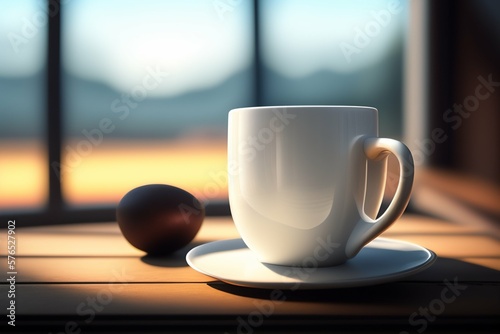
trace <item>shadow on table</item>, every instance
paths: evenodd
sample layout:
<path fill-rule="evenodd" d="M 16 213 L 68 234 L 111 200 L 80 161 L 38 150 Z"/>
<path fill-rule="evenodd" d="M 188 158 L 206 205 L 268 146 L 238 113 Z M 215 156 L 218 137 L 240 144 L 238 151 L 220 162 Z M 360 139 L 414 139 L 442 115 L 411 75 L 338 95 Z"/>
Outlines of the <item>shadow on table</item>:
<path fill-rule="evenodd" d="M 171 254 L 162 256 L 158 256 L 146 255 L 141 257 L 141 261 L 145 263 L 153 266 L 162 267 L 183 267 L 188 266 L 186 260 L 186 256 L 189 251 L 194 248 L 207 242 L 191 242 L 191 243 Z"/>
<path fill-rule="evenodd" d="M 497 285 L 500 281 L 500 271 L 454 259 L 438 257 L 435 263 L 429 268 L 424 271 L 401 280 L 390 283 L 369 286 L 331 289 L 300 290 L 300 284 L 294 284 L 295 290 L 287 289 L 279 290 L 284 300 L 291 301 L 303 301 L 332 302 L 374 304 L 379 304 L 385 300 L 404 303 L 409 300 L 421 300 L 422 304 L 429 302 L 430 289 L 436 291 L 438 298 L 441 290 L 449 284 L 458 284 L 462 286 L 478 285 L 490 283 Z M 214 282 L 207 285 L 220 291 L 240 296 L 261 299 L 271 299 L 275 296 L 279 295 L 276 290 L 251 288 L 236 286 L 220 282 Z"/>

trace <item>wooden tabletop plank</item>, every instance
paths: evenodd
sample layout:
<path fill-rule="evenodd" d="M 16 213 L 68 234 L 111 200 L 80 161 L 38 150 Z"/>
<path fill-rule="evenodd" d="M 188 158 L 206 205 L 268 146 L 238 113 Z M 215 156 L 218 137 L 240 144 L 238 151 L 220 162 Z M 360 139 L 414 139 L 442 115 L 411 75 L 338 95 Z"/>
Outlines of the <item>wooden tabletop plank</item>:
<path fill-rule="evenodd" d="M 500 317 L 500 238 L 496 233 L 486 232 L 478 226 L 456 224 L 433 218 L 406 214 L 382 236 L 414 242 L 437 252 L 438 258 L 434 265 L 424 271 L 397 282 L 367 287 L 310 291 L 289 291 L 242 288 L 226 284 L 196 272 L 185 263 L 185 255 L 191 247 L 210 241 L 240 237 L 230 217 L 208 217 L 193 243 L 171 256 L 163 258 L 151 258 L 131 246 L 122 236 L 116 223 L 52 226 L 15 229 L 19 247 L 16 256 L 16 312 L 19 319 L 31 319 L 32 323 L 48 323 L 52 332 L 64 332 L 64 325 L 71 321 L 86 326 L 90 316 L 96 316 L 89 324 L 99 326 L 103 324 L 118 323 L 128 319 L 135 324 L 149 324 L 153 321 L 187 319 L 186 323 L 204 323 L 209 319 L 223 319 L 236 333 L 242 320 L 248 323 L 251 315 L 261 315 L 264 322 L 295 321 L 303 325 L 320 323 L 325 320 L 354 325 L 362 321 L 386 321 L 392 319 L 403 326 L 396 331 L 415 332 L 418 328 L 410 325 L 409 317 L 417 313 L 416 319 L 424 319 L 421 309 L 434 309 L 436 322 L 446 319 L 455 323 L 475 321 L 482 324 L 498 324 Z M 0 258 L 0 295 L 6 296 L 10 287 L 6 282 L 6 256 Z M 1 232 L 0 238 L 5 239 L 5 231 Z M 7 310 L 3 308 L 0 314 L 6 314 Z"/>
<path fill-rule="evenodd" d="M 175 257 L 163 258 L 133 257 L 26 257 L 18 258 L 16 282 L 27 283 L 105 283 L 114 281 L 118 275 L 128 275 L 134 282 L 151 283 L 183 282 L 187 283 L 200 282 L 214 282 L 214 278 L 199 273 L 188 266 L 182 253 L 177 253 Z M 500 282 L 500 271 L 491 268 L 499 265 L 498 260 L 485 258 L 455 258 L 439 257 L 431 267 L 422 272 L 401 280 L 405 281 L 440 282 L 447 278 L 457 277 L 461 280 L 472 282 Z M 3 263 L 0 275 L 0 279 L 3 283 L 9 275 Z M 487 261 L 496 261 L 491 264 Z"/>
<path fill-rule="evenodd" d="M 42 315 L 81 316 L 89 308 L 94 308 L 101 315 L 216 315 L 236 315 L 248 314 L 264 305 L 275 308 L 273 314 L 279 315 L 384 316 L 408 317 L 411 313 L 425 307 L 438 308 L 438 304 L 445 305 L 444 316 L 480 316 L 487 317 L 500 316 L 500 298 L 490 298 L 494 296 L 500 296 L 500 286 L 496 285 L 485 286 L 461 282 L 450 281 L 450 285 L 426 283 L 393 283 L 367 287 L 330 290 L 306 291 L 266 290 L 237 287 L 218 282 L 207 285 L 199 283 L 137 284 L 127 283 L 126 278 L 122 282 L 118 281 L 108 284 L 23 284 L 17 286 L 16 303 L 18 315 Z M 6 295 L 8 287 L 2 284 L 0 291 L 1 295 Z"/>
<path fill-rule="evenodd" d="M 41 283 L 46 282 L 58 283 L 71 282 L 108 282 L 113 280 L 117 272 L 125 272 L 134 277 L 135 282 L 210 282 L 215 280 L 190 269 L 185 260 L 185 255 L 192 247 L 206 242 L 223 239 L 235 238 L 239 236 L 231 219 L 227 217 L 209 217 L 193 242 L 171 256 L 163 258 L 152 258 L 131 246 L 122 236 L 116 223 L 66 225 L 68 226 L 52 226 L 17 229 L 18 250 L 17 255 L 17 282 Z M 500 242 L 495 234 L 486 234 L 475 226 L 465 226 L 431 218 L 413 215 L 406 215 L 382 235 L 389 238 L 405 240 L 419 244 L 436 252 L 439 258 L 434 266 L 420 274 L 408 278 L 405 280 L 441 281 L 445 278 L 442 274 L 457 276 L 462 280 L 471 281 L 500 281 Z M 0 278 L 3 282 L 7 278 L 6 261 L 2 260 L 0 264 Z"/>
<path fill-rule="evenodd" d="M 21 228 L 16 229 L 17 247 L 16 256 L 144 256 L 143 252 L 130 245 L 121 234 L 118 225 L 114 222 L 101 223 Z M 467 252 L 476 252 L 465 256 L 478 256 L 481 249 L 486 249 L 485 256 L 490 256 L 493 251 L 499 256 L 500 238 L 499 233 L 486 232 L 473 224 L 467 225 L 456 224 L 442 220 L 411 214 L 405 214 L 402 218 L 388 229 L 383 235 L 387 237 L 406 239 L 410 237 L 422 240 L 428 237 L 439 239 L 443 237 L 483 237 L 487 239 L 477 239 L 470 242 L 474 244 L 479 243 L 481 247 L 466 248 Z M 193 243 L 199 243 L 224 239 L 238 238 L 239 236 L 231 217 L 207 217 Z M 464 247 L 458 247 L 454 245 L 447 248 L 445 256 L 464 256 Z M 435 247 L 439 247 L 442 252 L 447 243 L 439 242 L 430 242 Z M 3 241 L 6 237 L 6 230 L 0 230 L 0 237 Z M 3 247 L 0 251 L 0 255 L 7 256 L 7 248 Z M 458 243 L 462 243 L 466 239 L 459 239 Z M 484 240 L 488 245 L 483 244 Z"/>
<path fill-rule="evenodd" d="M 188 266 L 185 259 L 185 251 L 169 258 L 129 257 L 26 257 L 18 258 L 17 265 L 17 282 L 45 283 L 57 282 L 66 283 L 84 283 L 88 282 L 103 283 L 114 281 L 116 277 L 125 274 L 133 278 L 134 282 L 210 282 L 215 280 L 195 271 Z M 3 282 L 9 276 L 6 270 L 0 271 L 0 278 Z"/>
<path fill-rule="evenodd" d="M 146 254 L 129 244 L 123 236 L 116 222 L 96 223 L 52 226 L 17 228 L 16 233 L 17 247 L 16 256 L 105 256 L 142 256 Z M 235 238 L 239 236 L 230 218 L 225 217 L 219 218 L 211 217 L 206 219 L 193 242 L 197 244 L 225 238 Z M 0 230 L 0 236 L 1 240 L 6 240 L 6 230 Z M 7 256 L 7 247 L 1 247 L 0 255 Z"/>

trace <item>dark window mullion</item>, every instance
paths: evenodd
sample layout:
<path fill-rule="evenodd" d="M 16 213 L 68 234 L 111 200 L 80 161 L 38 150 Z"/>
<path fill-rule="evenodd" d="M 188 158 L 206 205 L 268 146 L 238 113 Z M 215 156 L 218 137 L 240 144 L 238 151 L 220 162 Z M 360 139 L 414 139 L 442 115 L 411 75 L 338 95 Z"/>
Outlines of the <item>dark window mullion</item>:
<path fill-rule="evenodd" d="M 53 12 L 56 3 L 59 10 L 53 15 L 49 15 L 48 24 L 47 78 L 47 98 L 46 107 L 47 133 L 46 138 L 47 142 L 49 170 L 49 188 L 48 211 L 49 215 L 57 222 L 62 218 L 62 210 L 64 206 L 64 201 L 62 195 L 61 180 L 60 176 L 61 168 L 62 126 L 61 97 L 60 86 L 61 70 L 61 49 L 60 45 L 61 27 L 61 9 L 60 1 L 47 1 L 48 13 Z"/>

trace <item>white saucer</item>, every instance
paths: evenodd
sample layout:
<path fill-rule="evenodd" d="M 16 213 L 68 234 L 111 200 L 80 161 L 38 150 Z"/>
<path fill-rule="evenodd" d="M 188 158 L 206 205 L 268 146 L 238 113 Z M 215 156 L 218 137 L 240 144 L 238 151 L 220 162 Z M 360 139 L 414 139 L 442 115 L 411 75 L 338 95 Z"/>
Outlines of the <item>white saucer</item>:
<path fill-rule="evenodd" d="M 436 260 L 436 255 L 431 251 L 412 243 L 390 239 L 377 238 L 364 247 L 357 256 L 341 265 L 332 267 L 306 268 L 281 266 L 260 263 L 241 239 L 222 240 L 201 245 L 192 249 L 186 256 L 187 263 L 194 269 L 202 273 L 234 285 L 257 288 L 274 289 L 318 289 L 351 287 L 378 284 L 393 281 L 416 273 L 430 266 Z"/>

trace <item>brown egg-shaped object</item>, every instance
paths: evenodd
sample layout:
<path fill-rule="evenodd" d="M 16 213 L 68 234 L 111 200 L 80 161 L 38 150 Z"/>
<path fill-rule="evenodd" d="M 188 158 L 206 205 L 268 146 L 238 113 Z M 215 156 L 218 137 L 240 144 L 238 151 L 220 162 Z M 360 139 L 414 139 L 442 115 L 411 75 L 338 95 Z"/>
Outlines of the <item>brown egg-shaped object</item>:
<path fill-rule="evenodd" d="M 165 255 L 173 252 L 183 247 L 193 240 L 200 228 L 205 215 L 204 206 L 190 193 L 174 186 L 158 184 L 151 184 L 138 187 L 128 192 L 119 202 L 116 212 L 117 220 L 122 233 L 127 240 L 135 247 L 146 252 L 151 255 Z"/>

